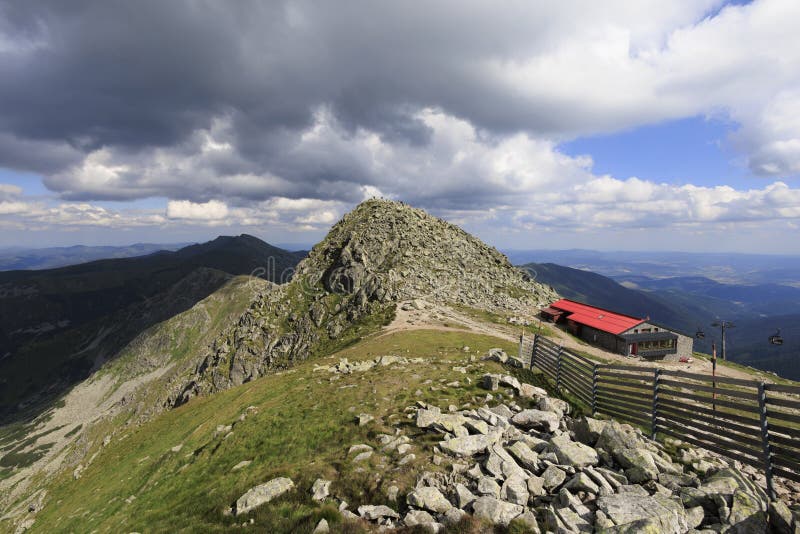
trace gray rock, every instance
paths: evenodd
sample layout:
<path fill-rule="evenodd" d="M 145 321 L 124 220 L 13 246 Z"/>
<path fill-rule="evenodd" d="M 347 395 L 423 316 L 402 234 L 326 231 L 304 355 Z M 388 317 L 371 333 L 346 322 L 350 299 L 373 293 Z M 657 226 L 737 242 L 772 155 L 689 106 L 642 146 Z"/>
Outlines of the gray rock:
<path fill-rule="evenodd" d="M 501 488 L 494 479 L 484 476 L 479 479 L 477 485 L 477 491 L 478 495 L 483 496 L 491 496 L 496 498 L 500 498 Z"/>
<path fill-rule="evenodd" d="M 640 532 L 649 531 L 670 534 L 681 534 L 688 530 L 686 514 L 680 503 L 660 495 L 646 496 L 637 495 L 630 493 L 622 493 L 597 498 L 597 507 L 617 526 L 614 530 L 621 532 Z"/>
<path fill-rule="evenodd" d="M 537 406 L 538 409 L 544 411 L 549 411 L 557 414 L 559 418 L 561 418 L 570 412 L 569 404 L 564 401 L 563 400 L 551 397 L 544 397 L 538 401 Z"/>
<path fill-rule="evenodd" d="M 526 481 L 529 494 L 532 496 L 540 496 L 545 494 L 544 485 L 544 479 L 540 477 L 533 475 Z"/>
<path fill-rule="evenodd" d="M 406 526 L 413 527 L 411 526 L 424 525 L 436 522 L 434 518 L 427 512 L 422 510 L 410 510 L 406 515 L 403 520 Z"/>
<path fill-rule="evenodd" d="M 507 478 L 501 489 L 500 497 L 505 501 L 524 506 L 528 504 L 529 494 L 526 479 L 518 475 L 512 475 Z"/>
<path fill-rule="evenodd" d="M 487 374 L 482 377 L 481 384 L 483 388 L 491 391 L 495 391 L 499 389 L 499 375 Z"/>
<path fill-rule="evenodd" d="M 464 509 L 477 498 L 465 485 L 459 483 L 455 485 L 455 489 L 458 507 L 461 509 Z"/>
<path fill-rule="evenodd" d="M 329 495 L 330 486 L 332 482 L 328 480 L 321 479 L 317 479 L 312 486 L 312 499 L 319 502 L 324 501 Z"/>
<path fill-rule="evenodd" d="M 537 471 L 539 468 L 539 463 L 538 454 L 532 451 L 528 445 L 521 441 L 517 441 L 506 449 L 510 455 L 518 461 L 520 466 L 531 471 Z"/>
<path fill-rule="evenodd" d="M 348 450 L 348 455 L 352 454 L 356 452 L 372 451 L 373 449 L 372 447 L 366 444 L 355 444 L 357 445 L 352 445 Z"/>
<path fill-rule="evenodd" d="M 284 477 L 280 477 L 271 480 L 266 483 L 252 488 L 245 493 L 236 501 L 235 508 L 235 516 L 246 513 L 261 505 L 266 503 L 290 490 L 295 486 L 291 479 Z"/>
<path fill-rule="evenodd" d="M 513 520 L 516 523 L 518 523 L 526 528 L 527 531 L 535 534 L 539 534 L 540 532 L 539 526 L 537 521 L 536 516 L 532 511 L 526 510 L 525 512 Z"/>
<path fill-rule="evenodd" d="M 458 508 L 452 508 L 444 514 L 444 523 L 450 525 L 455 525 L 459 523 L 462 519 L 468 515 L 466 512 Z"/>
<path fill-rule="evenodd" d="M 504 404 L 500 404 L 496 406 L 489 409 L 491 412 L 502 417 L 503 418 L 508 419 L 512 417 L 514 413 L 509 407 Z"/>
<path fill-rule="evenodd" d="M 579 472 L 564 484 L 564 488 L 566 488 L 575 491 L 582 491 L 594 494 L 598 494 L 600 492 L 600 488 L 585 472 Z"/>
<path fill-rule="evenodd" d="M 647 446 L 644 440 L 630 425 L 617 423 L 616 421 L 608 421 L 601 433 L 595 445 L 595 449 L 603 449 L 612 454 L 617 450 L 626 449 L 634 449 Z"/>
<path fill-rule="evenodd" d="M 375 419 L 374 416 L 370 415 L 370 414 L 363 413 L 356 416 L 356 420 L 357 420 L 359 426 L 364 426 L 366 425 Z"/>
<path fill-rule="evenodd" d="M 513 475 L 519 476 L 527 479 L 527 475 L 500 443 L 495 443 L 488 448 L 489 454 L 485 462 L 484 466 L 487 472 L 499 479 L 503 479 Z"/>
<path fill-rule="evenodd" d="M 696 506 L 686 510 L 687 521 L 687 525 L 689 529 L 694 529 L 698 528 L 703 521 L 705 516 L 705 512 L 702 506 Z"/>
<path fill-rule="evenodd" d="M 559 418 L 555 413 L 532 409 L 527 409 L 516 414 L 510 419 L 514 424 L 525 429 L 534 429 L 547 432 L 552 432 L 559 428 Z"/>
<path fill-rule="evenodd" d="M 639 483 L 657 479 L 659 473 L 651 453 L 647 450 L 643 448 L 626 448 L 613 451 L 614 457 L 625 470 L 625 473 L 630 482 Z"/>
<path fill-rule="evenodd" d="M 323 517 L 318 523 L 315 528 L 312 532 L 312 534 L 325 534 L 330 531 L 329 526 L 327 521 Z"/>
<path fill-rule="evenodd" d="M 502 349 L 498 348 L 491 348 L 483 358 L 485 360 L 491 360 L 496 361 L 500 363 L 506 363 L 508 359 L 508 355 Z"/>
<path fill-rule="evenodd" d="M 555 465 L 551 465 L 542 473 L 541 477 L 543 480 L 543 485 L 546 490 L 552 491 L 561 485 L 566 480 L 567 474 L 561 469 Z"/>
<path fill-rule="evenodd" d="M 569 532 L 576 532 L 580 533 L 582 532 L 591 533 L 593 530 L 591 523 L 590 523 L 576 512 L 568 508 L 560 508 L 555 510 L 555 513 Z"/>
<path fill-rule="evenodd" d="M 389 500 L 394 502 L 397 501 L 398 496 L 399 492 L 399 488 L 395 485 L 392 485 L 388 487 L 387 492 L 387 497 Z"/>
<path fill-rule="evenodd" d="M 482 434 L 489 434 L 489 427 L 486 422 L 482 420 L 470 419 L 466 419 L 464 425 L 467 429 L 473 433 Z"/>
<path fill-rule="evenodd" d="M 363 518 L 371 521 L 375 521 L 384 518 L 388 518 L 399 519 L 399 514 L 387 506 L 383 505 L 363 505 L 358 507 L 358 514 Z"/>
<path fill-rule="evenodd" d="M 575 421 L 573 429 L 575 433 L 575 439 L 580 442 L 590 446 L 595 446 L 603 430 L 608 423 L 608 422 L 587 417 L 583 417 Z"/>
<path fill-rule="evenodd" d="M 373 451 L 366 451 L 361 453 L 360 453 L 354 457 L 352 461 L 355 462 L 361 462 L 367 460 L 373 455 Z"/>
<path fill-rule="evenodd" d="M 452 505 L 438 489 L 434 487 L 423 487 L 416 489 L 408 494 L 406 500 L 409 505 L 442 514 L 452 508 Z"/>
<path fill-rule="evenodd" d="M 493 432 L 488 434 L 472 435 L 454 438 L 446 441 L 439 442 L 439 448 L 443 451 L 456 456 L 469 457 L 486 451 L 487 448 L 501 438 L 502 434 Z"/>
<path fill-rule="evenodd" d="M 520 388 L 520 384 L 519 380 L 514 377 L 507 375 L 502 375 L 499 379 L 499 384 L 508 386 L 518 391 Z"/>
<path fill-rule="evenodd" d="M 487 521 L 495 525 L 507 526 L 515 518 L 519 516 L 524 512 L 524 508 L 519 505 L 508 503 L 493 497 L 484 496 L 478 498 L 473 504 L 473 515 L 477 518 Z"/>
<path fill-rule="evenodd" d="M 793 521 L 792 513 L 785 503 L 779 500 L 770 502 L 768 514 L 770 526 L 771 525 L 777 534 L 794 534 L 792 527 Z M 800 521 L 797 526 L 800 527 Z M 799 528 L 794 530 L 800 530 Z"/>
<path fill-rule="evenodd" d="M 417 411 L 416 425 L 420 428 L 435 428 L 445 432 L 454 432 L 455 427 L 462 427 L 467 423 L 467 419 L 463 416 L 458 414 L 443 414 L 438 411 L 423 409 Z"/>
<path fill-rule="evenodd" d="M 757 497 L 738 488 L 734 493 L 732 499 L 732 505 L 730 508 L 730 514 L 726 522 L 731 526 L 728 532 L 732 534 L 765 534 L 768 528 L 767 515 L 762 506 L 762 504 Z"/>
<path fill-rule="evenodd" d="M 603 475 L 597 471 L 592 467 L 590 466 L 585 468 L 583 472 L 599 487 L 599 494 L 601 495 L 610 494 L 614 493 L 614 488 Z"/>
<path fill-rule="evenodd" d="M 542 398 L 547 396 L 547 392 L 543 389 L 526 383 L 521 383 L 518 393 L 520 397 L 532 399 L 537 399 Z"/>
<path fill-rule="evenodd" d="M 550 440 L 550 447 L 557 457 L 560 464 L 567 465 L 571 465 L 580 468 L 592 465 L 597 465 L 599 461 L 597 452 L 591 447 L 582 443 L 572 441 L 567 433 L 555 437 Z"/>

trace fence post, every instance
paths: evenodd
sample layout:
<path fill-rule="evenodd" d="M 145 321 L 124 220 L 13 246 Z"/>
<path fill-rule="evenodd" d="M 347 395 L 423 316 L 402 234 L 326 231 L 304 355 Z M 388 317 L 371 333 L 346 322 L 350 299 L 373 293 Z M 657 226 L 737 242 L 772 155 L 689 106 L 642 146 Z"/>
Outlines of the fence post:
<path fill-rule="evenodd" d="M 772 475 L 772 467 L 767 414 L 766 401 L 766 390 L 765 385 L 762 381 L 758 387 L 758 395 L 760 423 L 765 469 L 765 473 L 767 488 L 767 493 L 770 499 L 774 500 L 776 496 L 773 485 Z"/>
<path fill-rule="evenodd" d="M 592 381 L 592 394 L 591 401 L 592 399 L 591 410 L 592 416 L 594 417 L 596 413 L 597 405 L 598 374 L 598 370 L 599 366 L 595 363 L 593 366 Z"/>
<path fill-rule="evenodd" d="M 524 362 L 524 329 L 523 329 L 519 337 L 518 356 L 519 360 Z"/>
<path fill-rule="evenodd" d="M 559 345 L 557 356 L 557 367 L 556 386 L 556 390 L 560 392 L 561 390 L 561 379 L 562 357 L 563 345 Z"/>
<path fill-rule="evenodd" d="M 533 370 L 535 363 L 535 361 L 536 351 L 540 336 L 540 334 L 534 334 L 534 338 L 531 350 L 531 358 L 530 369 Z"/>
<path fill-rule="evenodd" d="M 651 438 L 655 441 L 658 427 L 657 423 L 659 399 L 658 397 L 659 391 L 661 372 L 661 368 L 655 368 L 654 371 L 653 399 L 651 427 Z"/>

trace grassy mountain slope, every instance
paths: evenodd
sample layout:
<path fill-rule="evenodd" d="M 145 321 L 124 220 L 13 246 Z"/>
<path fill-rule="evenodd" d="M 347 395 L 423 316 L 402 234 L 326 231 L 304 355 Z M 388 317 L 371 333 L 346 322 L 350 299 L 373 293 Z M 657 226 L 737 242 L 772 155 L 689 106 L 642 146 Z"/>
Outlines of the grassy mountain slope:
<path fill-rule="evenodd" d="M 58 395 L 116 356 L 117 352 L 144 330 L 186 310 L 221 287 L 232 275 L 256 273 L 277 281 L 287 278 L 303 254 L 282 251 L 249 235 L 234 237 L 221 237 L 208 243 L 187 247 L 176 252 L 160 252 L 142 257 L 99 261 L 57 269 L 38 271 L 12 271 L 0 273 L 0 411 L 0 421 L 28 417 L 37 413 Z"/>
<path fill-rule="evenodd" d="M 285 373 L 263 377 L 209 397 L 196 399 L 142 426 L 126 428 L 120 419 L 91 430 L 89 456 L 97 455 L 76 481 L 70 473 L 62 474 L 48 492 L 48 503 L 37 516 L 33 532 L 99 531 L 220 532 L 244 520 L 223 513 L 248 488 L 278 475 L 291 476 L 298 489 L 246 517 L 255 519 L 254 529 L 267 532 L 310 531 L 321 517 L 336 521 L 334 511 L 310 501 L 309 488 L 318 475 L 334 479 L 333 491 L 347 500 L 352 508 L 368 503 L 387 502 L 387 486 L 397 485 L 403 494 L 415 484 L 416 462 L 398 466 L 396 454 L 377 454 L 365 464 L 354 464 L 346 451 L 353 444 L 373 441 L 378 432 L 393 433 L 395 427 L 413 431 L 402 408 L 419 400 L 460 405 L 486 393 L 475 386 L 479 375 L 498 366 L 493 362 L 470 363 L 461 346 L 468 344 L 476 354 L 498 345 L 511 352 L 513 345 L 494 338 L 460 332 L 415 331 L 373 337 L 320 362 L 328 367 L 343 358 L 356 362 L 384 355 L 424 358 L 423 363 L 389 366 L 338 377 L 325 370 L 315 370 L 311 361 Z M 365 411 L 379 418 L 378 423 L 359 428 L 353 416 Z M 468 365 L 467 376 L 451 369 L 456 365 Z M 236 471 L 234 466 L 245 459 L 253 463 Z M 114 433 L 107 446 L 101 445 L 107 433 Z M 460 381 L 460 387 L 442 386 L 452 381 Z"/>
<path fill-rule="evenodd" d="M 59 469 L 63 463 L 71 469 L 82 458 L 90 444 L 82 433 L 105 418 L 118 417 L 130 424 L 149 419 L 164 408 L 163 397 L 170 378 L 191 363 L 194 356 L 201 352 L 249 307 L 254 294 L 268 290 L 270 286 L 266 281 L 240 275 L 225 282 L 221 288 L 186 311 L 148 328 L 135 337 L 120 353 L 118 358 L 108 363 L 89 379 L 78 384 L 56 404 L 31 421 L 19 422 L 0 427 L 0 511 L 7 505 L 6 498 L 24 494 L 29 484 L 42 484 L 41 474 Z M 64 446 L 72 447 L 71 452 L 65 453 Z"/>

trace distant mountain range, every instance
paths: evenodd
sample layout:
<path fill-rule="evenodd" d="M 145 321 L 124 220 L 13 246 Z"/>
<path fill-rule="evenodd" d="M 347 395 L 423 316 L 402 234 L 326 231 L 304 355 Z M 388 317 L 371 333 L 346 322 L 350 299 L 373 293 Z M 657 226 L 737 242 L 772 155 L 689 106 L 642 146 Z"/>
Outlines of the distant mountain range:
<path fill-rule="evenodd" d="M 20 406 L 34 405 L 58 394 L 71 384 L 82 380 L 142 331 L 189 308 L 215 291 L 234 275 L 251 274 L 279 283 L 289 279 L 296 264 L 305 256 L 305 252 L 291 252 L 275 247 L 248 234 L 234 237 L 220 237 L 207 243 L 188 246 L 176 251 L 160 251 L 138 257 L 100 260 L 56 269 L 0 271 L 0 420 L 18 410 Z M 15 377 L 12 382 L 3 377 Z"/>
<path fill-rule="evenodd" d="M 725 284 L 700 276 L 683 276 L 657 279 L 628 273 L 611 278 L 586 270 L 547 263 L 528 263 L 523 266 L 539 281 L 551 285 L 563 296 L 640 317 L 646 317 L 692 336 L 699 328 L 705 332 L 705 338 L 696 340 L 695 350 L 708 353 L 714 340 L 719 347 L 719 330 L 710 325 L 719 318 L 733 322 L 737 326 L 727 331 L 727 359 L 760 369 L 775 372 L 786 378 L 800 379 L 800 367 L 797 361 L 800 356 L 800 288 L 776 284 L 757 284 L 753 285 Z M 780 328 L 784 343 L 783 347 L 770 345 L 767 339 Z"/>
<path fill-rule="evenodd" d="M 15 270 L 28 270 L 49 269 L 79 264 L 102 259 L 114 259 L 141 256 L 160 251 L 174 251 L 186 247 L 192 243 L 162 244 L 139 243 L 126 246 L 90 246 L 80 245 L 65 247 L 52 247 L 35 249 L 19 247 L 0 248 L 0 271 Z"/>

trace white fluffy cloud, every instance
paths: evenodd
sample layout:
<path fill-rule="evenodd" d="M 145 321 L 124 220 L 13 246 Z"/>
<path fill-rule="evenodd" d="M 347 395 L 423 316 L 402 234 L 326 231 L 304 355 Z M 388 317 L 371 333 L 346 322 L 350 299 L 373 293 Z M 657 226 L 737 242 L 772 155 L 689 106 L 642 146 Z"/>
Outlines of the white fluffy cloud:
<path fill-rule="evenodd" d="M 89 6 L 81 19 L 114 26 L 98 37 L 120 56 L 145 58 L 128 76 L 109 81 L 97 65 L 92 27 L 62 25 L 57 10 L 45 16 L 20 3 L 17 28 L 0 22 L 0 75 L 13 82 L 0 89 L 0 165 L 38 172 L 59 200 L 30 199 L 0 187 L 0 215 L 21 224 L 63 220 L 75 224 L 148 225 L 279 226 L 301 230 L 323 229 L 363 197 L 384 196 L 405 200 L 461 222 L 579 229 L 741 224 L 779 220 L 797 223 L 800 199 L 794 180 L 800 173 L 800 5 L 795 0 L 757 0 L 751 4 L 723 6 L 720 1 L 651 2 L 480 3 L 429 3 L 416 11 L 399 4 L 347 3 L 336 6 L 303 1 L 270 5 L 241 3 L 220 12 L 199 13 L 193 18 L 165 3 L 142 4 L 140 20 L 163 20 L 187 30 L 168 55 L 157 53 L 163 35 L 141 40 L 142 31 L 103 17 L 103 11 Z M 563 140 L 699 115 L 718 116 L 733 123 L 730 144 L 754 175 L 751 189 L 735 190 L 720 176 L 717 187 L 658 183 L 647 177 L 596 175 L 591 156 L 568 157 L 556 148 Z M 146 213 L 97 207 L 93 201 L 168 198 L 164 209 Z M 158 91 L 140 90 L 139 79 L 164 80 Z M 53 93 L 49 87 L 81 88 Z M 119 90 L 107 99 L 110 85 Z"/>

